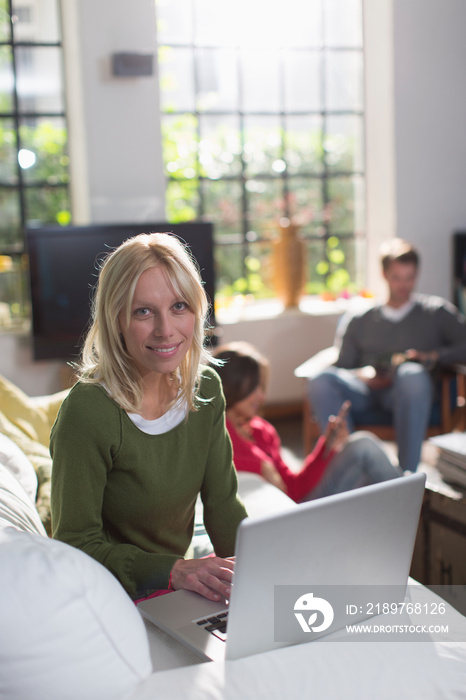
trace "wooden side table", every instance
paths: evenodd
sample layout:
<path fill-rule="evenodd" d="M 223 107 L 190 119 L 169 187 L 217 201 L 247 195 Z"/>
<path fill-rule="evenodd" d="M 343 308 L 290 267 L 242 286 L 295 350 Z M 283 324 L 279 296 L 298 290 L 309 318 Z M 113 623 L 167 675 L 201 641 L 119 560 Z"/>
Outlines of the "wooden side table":
<path fill-rule="evenodd" d="M 426 585 L 466 585 L 466 492 L 459 487 L 446 483 L 434 466 L 427 465 L 422 468 L 427 474 L 427 482 L 415 546 L 411 570 L 411 577 Z"/>

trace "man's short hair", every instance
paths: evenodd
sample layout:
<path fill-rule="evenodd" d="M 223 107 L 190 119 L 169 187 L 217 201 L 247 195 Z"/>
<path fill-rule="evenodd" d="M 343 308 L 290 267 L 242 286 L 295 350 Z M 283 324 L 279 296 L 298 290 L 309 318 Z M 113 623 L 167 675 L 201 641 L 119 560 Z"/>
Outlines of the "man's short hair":
<path fill-rule="evenodd" d="M 394 238 L 383 243 L 380 249 L 380 257 L 383 270 L 385 273 L 393 262 L 399 262 L 405 264 L 413 264 L 417 267 L 419 266 L 420 258 L 418 251 L 408 242 L 400 238 Z"/>

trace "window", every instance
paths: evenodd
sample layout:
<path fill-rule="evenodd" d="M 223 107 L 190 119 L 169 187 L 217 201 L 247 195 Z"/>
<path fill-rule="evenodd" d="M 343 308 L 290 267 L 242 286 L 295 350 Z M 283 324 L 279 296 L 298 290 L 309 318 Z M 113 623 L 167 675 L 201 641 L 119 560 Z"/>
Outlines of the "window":
<path fill-rule="evenodd" d="M 25 277 L 26 262 L 24 232 L 27 226 L 69 223 L 70 215 L 67 133 L 64 98 L 60 22 L 57 0 L 0 0 L 0 201 L 2 212 L 0 223 L 0 328 L 13 327 L 29 316 Z"/>
<path fill-rule="evenodd" d="M 198 218 L 213 220 L 216 233 L 217 297 L 251 293 L 260 298 L 273 295 L 270 255 L 280 219 L 286 218 L 298 224 L 307 246 L 307 290 L 310 294 L 328 290 L 337 292 L 357 286 L 364 239 L 363 56 L 361 0 L 286 0 L 238 0 L 233 3 L 226 0 L 156 0 L 157 15 L 163 151 L 167 182 L 167 217 L 174 222 Z"/>

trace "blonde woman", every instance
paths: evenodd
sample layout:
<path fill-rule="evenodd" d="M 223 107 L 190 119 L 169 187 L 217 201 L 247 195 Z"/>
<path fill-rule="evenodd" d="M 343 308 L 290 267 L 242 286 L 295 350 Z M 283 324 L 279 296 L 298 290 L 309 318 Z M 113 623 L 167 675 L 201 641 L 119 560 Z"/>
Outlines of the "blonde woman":
<path fill-rule="evenodd" d="M 191 589 L 210 599 L 229 598 L 234 565 L 233 559 L 236 529 L 246 512 L 237 495 L 237 482 L 224 416 L 224 401 L 218 374 L 206 366 L 210 359 L 204 348 L 207 301 L 196 265 L 185 247 L 170 234 L 141 234 L 125 242 L 106 258 L 99 276 L 94 302 L 92 323 L 83 348 L 79 380 L 63 404 L 51 435 L 51 451 L 53 459 L 52 500 L 53 536 L 84 551 L 109 568 L 134 600 L 181 588 Z M 205 526 L 215 550 L 215 557 L 197 560 L 184 558 L 192 539 L 195 501 L 200 492 L 203 503 Z"/>

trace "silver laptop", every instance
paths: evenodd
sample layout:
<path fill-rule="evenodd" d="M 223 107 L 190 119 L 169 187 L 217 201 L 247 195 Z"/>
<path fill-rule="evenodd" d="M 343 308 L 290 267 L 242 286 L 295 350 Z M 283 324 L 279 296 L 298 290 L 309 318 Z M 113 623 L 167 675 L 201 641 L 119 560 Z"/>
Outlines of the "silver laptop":
<path fill-rule="evenodd" d="M 425 484 L 425 474 L 418 473 L 301 504 L 277 515 L 245 519 L 238 528 L 234 580 L 229 605 L 214 603 L 195 593 L 183 590 L 141 602 L 138 607 L 142 615 L 198 653 L 205 660 L 233 659 L 321 637 L 344 627 L 348 620 L 346 615 L 348 602 L 359 612 L 350 619 L 353 623 L 368 618 L 367 605 L 356 605 L 354 596 L 339 609 L 332 598 L 333 617 L 331 625 L 320 623 L 307 629 L 316 633 L 305 635 L 306 619 L 311 623 L 326 602 L 326 591 L 346 596 L 354 589 L 363 590 L 370 586 L 383 590 L 383 602 L 403 602 L 407 584 Z M 297 607 L 287 611 L 290 628 L 277 630 L 277 620 L 283 616 L 283 603 L 289 595 L 297 603 L 313 595 L 316 602 L 314 615 L 303 618 Z M 225 633 L 225 614 L 228 620 Z"/>

